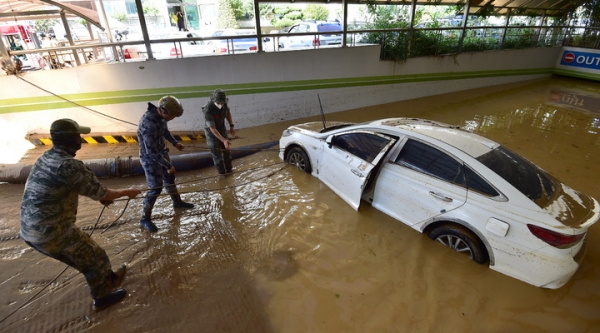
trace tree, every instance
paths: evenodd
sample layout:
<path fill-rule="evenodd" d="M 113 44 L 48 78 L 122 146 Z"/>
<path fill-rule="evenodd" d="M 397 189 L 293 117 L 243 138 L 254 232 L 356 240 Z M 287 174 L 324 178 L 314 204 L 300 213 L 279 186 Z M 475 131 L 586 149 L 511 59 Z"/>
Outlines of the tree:
<path fill-rule="evenodd" d="M 600 0 L 591 0 L 583 3 L 580 9 L 582 15 L 580 16 L 587 18 L 585 22 L 585 26 L 590 27 L 598 27 L 600 24 Z"/>
<path fill-rule="evenodd" d="M 244 8 L 244 1 L 242 0 L 229 0 L 229 3 L 233 11 L 236 20 L 240 20 L 245 19 L 246 13 L 245 9 Z"/>
<path fill-rule="evenodd" d="M 229 0 L 218 0 L 218 9 L 217 28 L 222 29 L 226 29 L 231 28 L 235 29 L 240 28 L 236 20 L 234 11 L 231 5 Z"/>
<path fill-rule="evenodd" d="M 57 19 L 46 19 L 42 20 L 36 20 L 34 21 L 34 25 L 37 31 L 40 32 L 48 33 L 49 29 L 59 22 Z"/>
<path fill-rule="evenodd" d="M 329 11 L 325 6 L 317 4 L 307 4 L 303 12 L 304 16 L 304 19 L 310 19 L 320 21 L 328 20 L 327 19 L 329 16 Z"/>
<path fill-rule="evenodd" d="M 275 6 L 273 9 L 273 13 L 275 17 L 270 22 L 276 27 L 280 29 L 286 27 L 288 27 L 302 20 L 303 18 L 303 13 L 301 9 L 295 6 L 283 5 L 285 6 Z"/>

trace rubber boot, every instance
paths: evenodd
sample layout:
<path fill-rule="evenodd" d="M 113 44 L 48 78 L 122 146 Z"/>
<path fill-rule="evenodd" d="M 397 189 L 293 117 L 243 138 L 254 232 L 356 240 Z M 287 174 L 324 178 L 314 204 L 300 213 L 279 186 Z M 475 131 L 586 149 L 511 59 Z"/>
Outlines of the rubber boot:
<path fill-rule="evenodd" d="M 99 311 L 103 310 L 111 305 L 116 303 L 120 301 L 127 295 L 127 291 L 124 289 L 119 289 L 106 296 L 101 298 L 95 299 L 94 298 L 93 304 L 93 308 L 95 311 Z"/>
<path fill-rule="evenodd" d="M 183 201 L 182 200 L 179 194 L 172 194 L 171 197 L 173 201 L 173 207 L 176 209 L 180 208 L 185 209 L 190 209 L 194 207 L 194 204 L 185 202 Z"/>
<path fill-rule="evenodd" d="M 151 206 L 144 204 L 143 211 L 144 215 L 140 221 L 141 225 L 142 226 L 147 230 L 150 232 L 156 232 L 159 230 L 158 229 L 155 224 L 151 221 L 151 216 L 153 205 Z"/>

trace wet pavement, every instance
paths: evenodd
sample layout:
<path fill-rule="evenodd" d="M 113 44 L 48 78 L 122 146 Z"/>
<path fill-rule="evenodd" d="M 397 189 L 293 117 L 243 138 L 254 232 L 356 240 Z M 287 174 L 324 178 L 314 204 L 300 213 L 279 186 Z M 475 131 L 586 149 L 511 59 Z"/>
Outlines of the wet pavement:
<path fill-rule="evenodd" d="M 84 278 L 71 268 L 59 275 L 65 266 L 34 251 L 16 238 L 22 184 L 0 184 L 2 211 L 0 218 L 0 294 L 0 332 L 9 332 L 325 332 L 597 332 L 600 322 L 600 225 L 593 226 L 587 235 L 588 251 L 580 269 L 564 287 L 554 290 L 537 288 L 494 271 L 440 245 L 364 203 L 358 213 L 315 178 L 280 162 L 275 148 L 234 161 L 235 174 L 221 179 L 213 168 L 181 172 L 177 180 L 184 199 L 197 204 L 192 210 L 174 211 L 167 196 L 159 198 L 153 217 L 160 231 L 152 235 L 140 228 L 141 199 L 116 201 L 108 210 L 86 198 L 80 198 L 78 222 L 107 252 L 114 268 L 126 261 L 130 269 L 123 285 L 130 294 L 120 303 L 98 313 L 93 311 Z M 600 83 L 557 78 L 546 80 L 486 88 L 330 114 L 326 119 L 359 121 L 396 116 L 420 117 L 462 126 L 497 141 L 522 154 L 575 189 L 600 198 L 598 166 L 600 162 L 600 110 L 594 107 L 594 99 L 600 100 Z M 316 113 L 314 118 L 239 130 L 234 147 L 277 140 L 284 128 L 293 123 L 321 120 Z M 136 144 L 85 146 L 77 157 L 83 159 L 138 155 Z M 146 189 L 143 176 L 103 179 L 110 188 L 131 187 Z M 37 147 L 21 159 L 24 163 L 35 160 L 46 147 Z M 204 142 L 190 142 L 182 153 L 204 151 Z"/>

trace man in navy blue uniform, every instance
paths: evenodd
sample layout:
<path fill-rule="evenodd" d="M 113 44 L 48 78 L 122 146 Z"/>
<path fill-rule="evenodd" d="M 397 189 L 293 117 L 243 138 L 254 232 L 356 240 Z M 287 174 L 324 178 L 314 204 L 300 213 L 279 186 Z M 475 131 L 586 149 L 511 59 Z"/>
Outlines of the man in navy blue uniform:
<path fill-rule="evenodd" d="M 149 189 L 143 201 L 143 216 L 140 222 L 145 229 L 155 233 L 158 229 L 151 219 L 152 209 L 164 186 L 171 197 L 174 208 L 194 208 L 193 204 L 182 201 L 175 184 L 175 177 L 176 169 L 171 163 L 166 144 L 166 140 L 179 150 L 183 150 L 184 146 L 173 137 L 166 123 L 183 114 L 183 108 L 178 99 L 173 96 L 164 96 L 159 100 L 158 107 L 148 102 L 148 108 L 139 122 L 137 135 L 140 148 L 140 161 L 144 170 Z"/>

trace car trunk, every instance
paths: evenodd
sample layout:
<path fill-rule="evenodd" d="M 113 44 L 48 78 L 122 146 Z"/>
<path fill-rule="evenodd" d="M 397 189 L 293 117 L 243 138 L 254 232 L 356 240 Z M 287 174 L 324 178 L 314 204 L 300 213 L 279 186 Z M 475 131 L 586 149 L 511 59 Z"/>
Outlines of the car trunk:
<path fill-rule="evenodd" d="M 587 228 L 598 221 L 600 214 L 600 208 L 598 202 L 593 198 L 587 195 L 572 189 L 564 184 L 561 184 L 560 189 L 557 190 L 552 200 L 543 209 L 552 215 L 558 221 L 566 227 L 579 228 Z"/>

